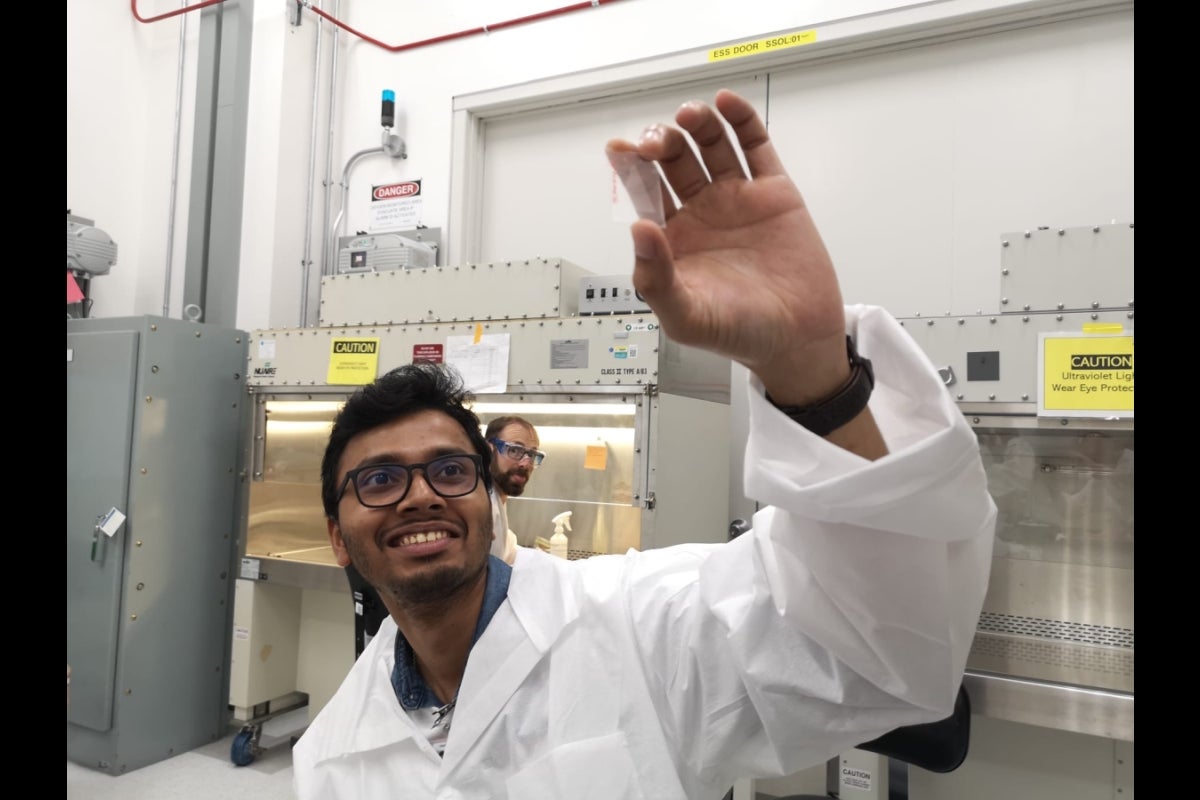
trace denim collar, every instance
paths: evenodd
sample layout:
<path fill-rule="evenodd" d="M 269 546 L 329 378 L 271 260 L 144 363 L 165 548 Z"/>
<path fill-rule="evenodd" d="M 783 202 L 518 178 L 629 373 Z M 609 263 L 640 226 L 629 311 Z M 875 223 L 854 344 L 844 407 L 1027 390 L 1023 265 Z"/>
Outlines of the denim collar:
<path fill-rule="evenodd" d="M 450 700 L 440 700 L 426 684 L 415 664 L 415 659 L 411 648 L 401 632 L 397 630 L 391 681 L 395 693 L 402 707 L 407 711 L 428 707 L 440 707 Z M 481 610 L 471 642 L 472 647 L 486 628 L 494 615 L 506 598 L 511 574 L 511 567 L 502 560 L 493 555 L 489 555 L 486 585 Z"/>

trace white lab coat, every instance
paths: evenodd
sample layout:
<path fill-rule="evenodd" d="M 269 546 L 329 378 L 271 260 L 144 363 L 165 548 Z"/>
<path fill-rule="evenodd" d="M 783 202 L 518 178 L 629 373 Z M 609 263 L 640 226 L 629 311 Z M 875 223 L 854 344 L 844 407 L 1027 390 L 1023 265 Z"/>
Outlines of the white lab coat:
<path fill-rule="evenodd" d="M 509 529 L 505 504 L 500 498 L 494 485 L 489 494 L 492 510 L 494 538 L 491 546 L 490 553 L 511 566 L 514 562 L 518 546 L 516 534 Z"/>
<path fill-rule="evenodd" d="M 752 531 L 724 545 L 689 545 L 568 562 L 522 547 L 513 567 L 508 597 L 471 651 L 443 759 L 401 709 L 390 685 L 396 627 L 388 618 L 346 679 L 293 749 L 295 785 L 300 800 L 419 798 L 490 800 L 660 800 L 721 798 L 738 778 L 788 775 L 897 726 L 939 719 L 951 711 L 987 586 L 995 520 L 975 437 L 924 355 L 897 323 L 877 308 L 849 307 L 846 315 L 861 352 L 874 360 L 877 381 L 870 405 L 889 443 L 891 455 L 871 463 L 815 437 L 774 409 L 751 377 L 746 494 L 772 506 L 757 512 Z"/>

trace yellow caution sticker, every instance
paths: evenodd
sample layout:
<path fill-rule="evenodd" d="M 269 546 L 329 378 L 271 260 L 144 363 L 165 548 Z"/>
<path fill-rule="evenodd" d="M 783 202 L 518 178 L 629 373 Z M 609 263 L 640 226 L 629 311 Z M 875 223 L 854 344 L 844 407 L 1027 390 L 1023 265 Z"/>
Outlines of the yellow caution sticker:
<path fill-rule="evenodd" d="M 336 338 L 332 340 L 326 382 L 331 385 L 362 385 L 370 383 L 376 378 L 378 366 L 379 338 Z"/>
<path fill-rule="evenodd" d="M 1079 335 L 1059 333 L 1041 333 L 1039 337 L 1039 363 L 1041 378 L 1038 412 L 1040 416 L 1134 418 L 1134 335 L 1104 334 Z"/>

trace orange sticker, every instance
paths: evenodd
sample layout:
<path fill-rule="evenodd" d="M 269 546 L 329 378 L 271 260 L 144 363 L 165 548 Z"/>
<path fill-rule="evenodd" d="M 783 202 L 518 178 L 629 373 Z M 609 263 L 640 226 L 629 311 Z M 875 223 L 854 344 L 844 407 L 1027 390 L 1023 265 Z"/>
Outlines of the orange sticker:
<path fill-rule="evenodd" d="M 602 471 L 606 469 L 607 455 L 607 446 L 603 444 L 587 445 L 584 465 L 585 469 L 600 470 Z"/>

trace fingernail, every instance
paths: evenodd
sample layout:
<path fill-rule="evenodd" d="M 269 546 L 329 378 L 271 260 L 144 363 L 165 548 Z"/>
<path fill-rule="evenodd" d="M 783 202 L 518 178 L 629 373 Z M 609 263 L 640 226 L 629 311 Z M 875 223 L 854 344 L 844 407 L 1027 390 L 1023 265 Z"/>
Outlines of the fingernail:
<path fill-rule="evenodd" d="M 663 137 L 663 132 L 660 125 L 655 124 L 645 128 L 641 134 L 638 141 L 639 146 L 648 143 L 656 143 L 661 141 Z"/>

